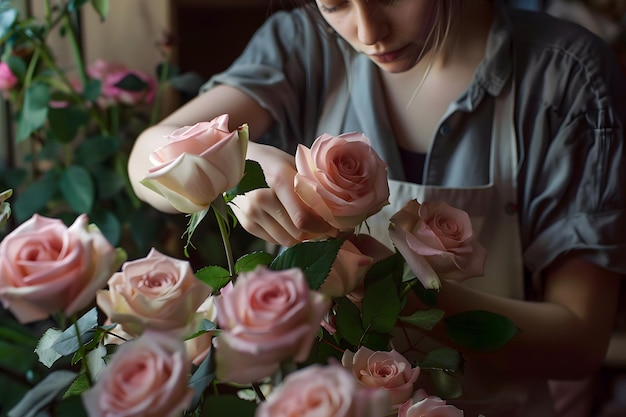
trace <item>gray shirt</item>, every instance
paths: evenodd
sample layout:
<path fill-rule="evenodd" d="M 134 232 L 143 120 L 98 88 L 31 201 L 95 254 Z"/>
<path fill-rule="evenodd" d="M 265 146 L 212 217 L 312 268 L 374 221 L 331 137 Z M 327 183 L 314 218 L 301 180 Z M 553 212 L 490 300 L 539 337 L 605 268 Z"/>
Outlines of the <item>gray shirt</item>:
<path fill-rule="evenodd" d="M 512 75 L 516 91 L 515 129 L 519 154 L 518 204 L 524 261 L 529 271 L 536 273 L 558 257 L 575 251 L 591 262 L 626 275 L 626 199 L 626 172 L 623 122 L 626 118 L 626 85 L 619 67 L 608 45 L 579 26 L 536 12 L 499 8 L 490 32 L 486 54 L 467 90 L 451 105 L 440 122 L 424 167 L 424 184 L 467 188 L 489 182 L 489 152 L 495 100 Z M 377 151 L 388 164 L 391 179 L 404 179 L 404 172 L 385 104 L 377 67 L 365 56 L 357 54 L 310 11 L 298 9 L 272 15 L 252 39 L 243 54 L 225 72 L 216 75 L 205 85 L 204 90 L 221 83 L 231 85 L 249 94 L 276 119 L 275 128 L 259 140 L 293 152 L 298 143 L 311 144 L 321 132 L 335 134 L 359 130 L 370 138 Z M 338 85 L 349 90 L 346 103 L 332 101 Z"/>

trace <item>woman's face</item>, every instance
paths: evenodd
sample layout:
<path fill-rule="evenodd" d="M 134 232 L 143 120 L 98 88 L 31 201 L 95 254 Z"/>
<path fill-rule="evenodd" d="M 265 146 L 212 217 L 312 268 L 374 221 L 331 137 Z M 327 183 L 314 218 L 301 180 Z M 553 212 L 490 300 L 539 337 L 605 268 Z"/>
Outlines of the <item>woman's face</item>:
<path fill-rule="evenodd" d="M 399 73 L 411 69 L 432 46 L 432 42 L 429 38 L 429 34 L 433 29 L 436 12 L 436 2 L 443 0 L 315 0 L 322 15 L 329 25 L 357 51 L 366 55 L 377 65 L 384 70 L 391 73 Z"/>

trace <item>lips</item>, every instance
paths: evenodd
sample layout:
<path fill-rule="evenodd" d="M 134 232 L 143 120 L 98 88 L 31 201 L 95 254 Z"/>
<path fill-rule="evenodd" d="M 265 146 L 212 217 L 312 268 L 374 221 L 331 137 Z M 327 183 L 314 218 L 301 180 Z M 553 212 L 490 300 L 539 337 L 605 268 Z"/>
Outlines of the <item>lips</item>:
<path fill-rule="evenodd" d="M 369 55 L 372 60 L 382 63 L 386 63 L 395 61 L 403 56 L 406 49 L 406 47 L 404 47 L 390 52 L 371 54 Z"/>

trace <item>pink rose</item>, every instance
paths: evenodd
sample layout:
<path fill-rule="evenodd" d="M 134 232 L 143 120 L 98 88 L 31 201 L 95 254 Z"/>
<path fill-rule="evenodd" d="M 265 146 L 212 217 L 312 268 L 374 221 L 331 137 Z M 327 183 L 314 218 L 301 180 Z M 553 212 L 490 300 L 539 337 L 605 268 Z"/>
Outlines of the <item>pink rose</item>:
<path fill-rule="evenodd" d="M 321 294 L 309 289 L 303 272 L 296 268 L 279 271 L 273 271 L 258 266 L 253 272 L 241 273 L 232 289 L 216 299 L 218 311 L 218 323 L 221 330 L 215 341 L 216 345 L 217 376 L 219 380 L 240 383 L 248 383 L 257 381 L 272 374 L 278 370 L 281 362 L 291 360 L 302 362 L 307 359 L 314 339 L 319 330 L 320 322 L 329 309 L 329 300 Z"/>
<path fill-rule="evenodd" d="M 196 323 L 196 311 L 211 292 L 211 288 L 196 278 L 188 261 L 184 261 L 164 255 L 153 248 L 146 257 L 124 263 L 121 272 L 115 273 L 108 281 L 109 290 L 99 290 L 96 297 L 99 306 L 112 322 L 119 323 L 125 332 L 137 336 L 147 329 L 180 331 L 186 333 L 192 330 L 186 327 Z"/>
<path fill-rule="evenodd" d="M 98 104 L 102 107 L 107 107 L 119 103 L 130 105 L 135 105 L 143 103 L 150 104 L 154 99 L 156 91 L 156 80 L 139 71 L 129 69 L 122 64 L 106 62 L 100 59 L 88 67 L 88 75 L 92 78 L 101 81 L 101 96 L 98 100 Z M 140 91 L 130 91 L 122 89 L 115 85 L 129 75 L 135 76 L 147 84 L 148 88 Z"/>
<path fill-rule="evenodd" d="M 174 336 L 158 332 L 146 332 L 139 338 L 121 345 L 94 386 L 83 393 L 82 398 L 85 409 L 90 417 L 180 417 L 190 404 L 194 393 L 193 389 L 188 386 L 190 370 L 182 342 Z"/>
<path fill-rule="evenodd" d="M 281 384 L 256 410 L 255 417 L 289 417 L 293 416 L 306 417 L 383 417 L 390 407 L 388 393 L 383 390 L 367 388 L 360 385 L 347 370 L 336 364 L 327 366 L 317 365 L 312 365 L 288 375 Z"/>
<path fill-rule="evenodd" d="M 402 355 L 395 350 L 387 351 L 374 351 L 364 347 L 360 347 L 356 353 L 346 350 L 342 358 L 342 362 L 343 366 L 350 370 L 359 382 L 368 387 L 373 388 L 382 388 L 390 393 L 392 407 L 396 408 L 409 399 L 410 399 L 414 391 L 413 385 L 416 381 L 420 373 L 420 367 L 412 367 L 410 362 Z"/>
<path fill-rule="evenodd" d="M 193 213 L 206 210 L 219 195 L 237 185 L 243 176 L 248 142 L 248 130 L 246 124 L 233 132 L 228 131 L 229 116 L 225 114 L 210 121 L 179 129 L 169 135 L 170 143 L 155 150 L 150 156 L 150 160 L 153 165 L 148 174 L 142 182 L 146 186 L 164 197 L 178 210 L 185 213 Z"/>
<path fill-rule="evenodd" d="M 294 181 L 295 191 L 306 205 L 335 228 L 342 230 L 349 230 L 358 226 L 368 217 L 376 213 L 388 203 L 389 192 L 386 165 L 375 152 L 366 136 L 360 133 L 347 133 L 336 137 L 325 134 L 317 138 L 310 149 L 302 145 L 298 146 L 295 157 L 297 171 Z"/>
<path fill-rule="evenodd" d="M 18 80 L 11 70 L 9 66 L 6 62 L 0 62 L 0 91 L 7 91 L 12 89 L 18 82 Z"/>
<path fill-rule="evenodd" d="M 440 285 L 439 279 L 462 280 L 483 275 L 486 258 L 486 250 L 480 244 L 473 233 L 471 222 L 467 213 L 443 203 L 419 203 L 412 199 L 398 212 L 391 217 L 390 238 L 413 272 L 426 288 L 438 289 Z"/>
<path fill-rule="evenodd" d="M 68 316 L 78 312 L 91 303 L 97 290 L 105 286 L 106 281 L 118 267 L 120 262 L 116 251 L 96 227 L 88 224 L 87 215 L 80 215 L 69 228 L 60 220 L 43 217 L 36 214 L 4 238 L 0 245 L 0 299 L 5 308 L 11 310 L 18 320 L 23 323 L 41 320 L 56 312 L 63 312 Z"/>
<path fill-rule="evenodd" d="M 373 259 L 369 256 L 364 255 L 350 240 L 345 240 L 338 252 L 328 276 L 318 290 L 329 297 L 341 297 L 353 291 L 364 278 L 369 268 L 373 264 Z"/>
<path fill-rule="evenodd" d="M 398 417 L 464 417 L 464 412 L 451 405 L 447 405 L 445 400 L 435 396 L 428 396 L 424 390 L 419 390 L 412 401 L 411 398 L 399 407 Z"/>

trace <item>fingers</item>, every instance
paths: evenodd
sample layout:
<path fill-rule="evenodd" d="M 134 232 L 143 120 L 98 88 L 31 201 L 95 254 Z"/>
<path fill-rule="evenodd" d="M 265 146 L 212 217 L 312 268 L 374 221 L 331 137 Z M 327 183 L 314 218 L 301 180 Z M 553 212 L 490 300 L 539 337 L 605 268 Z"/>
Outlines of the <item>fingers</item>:
<path fill-rule="evenodd" d="M 258 189 L 237 197 L 233 201 L 232 208 L 241 225 L 250 233 L 268 242 L 285 246 L 290 246 L 303 241 L 313 239 L 325 234 L 332 234 L 334 229 L 300 202 L 296 200 L 297 195 L 279 191 L 284 201 L 271 189 Z"/>

